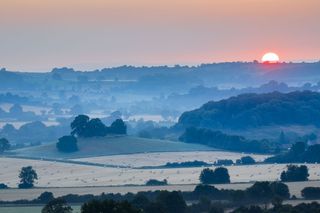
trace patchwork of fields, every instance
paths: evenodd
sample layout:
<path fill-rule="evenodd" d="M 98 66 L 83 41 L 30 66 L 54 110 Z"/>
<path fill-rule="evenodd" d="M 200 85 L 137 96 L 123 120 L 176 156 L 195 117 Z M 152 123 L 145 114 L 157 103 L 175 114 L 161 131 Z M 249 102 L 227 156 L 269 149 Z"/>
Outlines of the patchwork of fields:
<path fill-rule="evenodd" d="M 31 165 L 37 171 L 39 178 L 36 183 L 36 187 L 70 187 L 93 186 L 106 186 L 129 185 L 143 185 L 148 179 L 167 179 L 169 184 L 199 184 L 199 177 L 202 167 L 194 168 L 160 169 L 144 169 L 122 168 L 116 168 L 96 166 L 81 165 L 77 164 L 45 161 L 8 158 L 0 158 L 0 181 L 11 187 L 16 187 L 19 181 L 18 174 L 21 167 Z M 240 182 L 262 181 L 265 180 L 271 181 L 278 180 L 282 171 L 287 167 L 283 164 L 258 164 L 260 165 L 237 166 L 227 166 L 233 183 Z M 320 164 L 308 164 L 310 176 L 310 180 L 316 180 L 320 179 Z M 147 156 L 145 161 L 148 161 Z"/>

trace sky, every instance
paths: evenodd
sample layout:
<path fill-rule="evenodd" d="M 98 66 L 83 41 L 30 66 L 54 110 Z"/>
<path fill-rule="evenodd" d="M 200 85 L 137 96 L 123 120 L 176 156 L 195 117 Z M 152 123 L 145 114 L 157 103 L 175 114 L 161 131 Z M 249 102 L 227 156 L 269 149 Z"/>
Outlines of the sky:
<path fill-rule="evenodd" d="M 267 52 L 276 52 L 282 61 L 307 61 L 320 59 L 320 0 L 162 0 L 158 1 L 152 0 L 0 0 L 0 66 L 15 71 L 34 71 L 38 72 L 49 71 L 55 67 L 72 67 L 78 70 L 91 70 L 124 65 L 168 65 L 181 64 L 194 65 L 204 63 L 231 61 L 245 61 L 260 60 L 263 54 Z"/>

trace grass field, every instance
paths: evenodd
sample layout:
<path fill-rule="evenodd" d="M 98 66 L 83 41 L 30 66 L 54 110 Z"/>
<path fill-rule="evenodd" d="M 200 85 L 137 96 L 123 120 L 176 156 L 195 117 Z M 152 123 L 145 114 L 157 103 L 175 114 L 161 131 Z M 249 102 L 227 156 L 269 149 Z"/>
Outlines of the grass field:
<path fill-rule="evenodd" d="M 213 164 L 215 161 L 223 159 L 229 159 L 235 161 L 248 154 L 232 152 L 224 151 L 194 151 L 190 152 L 168 152 L 148 153 L 144 153 L 125 155 L 104 156 L 96 157 L 85 158 L 73 159 L 77 161 L 95 163 L 111 165 L 132 167 L 157 166 L 164 165 L 169 162 L 179 162 L 196 161 L 194 160 L 202 161 Z M 270 156 L 267 155 L 260 155 L 250 154 L 258 163 Z"/>
<path fill-rule="evenodd" d="M 35 185 L 39 187 L 70 187 L 93 186 L 107 186 L 130 185 L 143 185 L 148 179 L 167 179 L 170 184 L 195 184 L 199 183 L 199 176 L 203 168 L 199 167 L 195 168 L 161 169 L 144 169 L 122 168 L 117 168 L 81 165 L 69 163 L 53 162 L 37 160 L 30 160 L 10 158 L 0 158 L 0 181 L 12 187 L 16 187 L 19 181 L 18 176 L 21 167 L 31 165 L 37 171 L 39 178 Z M 237 166 L 228 166 L 229 173 L 231 177 L 231 181 L 235 183 L 240 182 L 261 181 L 266 180 L 271 181 L 278 180 L 282 171 L 286 169 L 286 165 L 282 164 L 257 164 L 259 165 Z M 308 166 L 311 180 L 320 180 L 320 164 L 309 164 Z"/>
<path fill-rule="evenodd" d="M 196 186 L 195 184 L 190 184 L 188 185 L 178 185 L 156 186 L 110 186 L 88 187 L 73 187 L 51 188 L 38 188 L 19 190 L 21 189 L 12 189 L 0 190 L 0 200 L 5 200 L 10 201 L 20 199 L 25 199 L 30 200 L 38 197 L 42 193 L 46 191 L 50 191 L 57 197 L 62 196 L 68 194 L 76 194 L 80 195 L 89 194 L 99 195 L 102 193 L 118 193 L 122 194 L 129 193 L 136 193 L 140 191 L 154 191 L 158 190 L 179 191 L 193 191 Z M 305 182 L 293 182 L 285 183 L 288 185 L 291 195 L 295 195 L 297 198 L 301 198 L 301 191 L 303 188 L 312 186 L 316 187 L 320 187 L 320 181 L 309 181 Z M 235 183 L 231 184 L 218 184 L 214 186 L 220 189 L 228 189 L 243 190 L 251 186 L 254 183 Z"/>
<path fill-rule="evenodd" d="M 0 207 L 0 212 L 3 213 L 41 213 L 41 208 L 42 210 L 43 206 L 14 206 L 10 207 Z M 74 213 L 80 213 L 80 206 L 72 206 L 73 212 Z"/>
<path fill-rule="evenodd" d="M 112 136 L 114 137 L 93 138 L 83 139 L 79 139 L 78 142 L 79 151 L 72 153 L 68 154 L 62 153 L 57 151 L 55 143 L 47 144 L 39 146 L 20 149 L 12 151 L 12 154 L 18 156 L 32 157 L 45 158 L 62 158 L 67 159 L 74 158 L 78 158 L 91 157 L 111 155 L 126 154 L 140 153 L 153 152 L 158 152 L 199 151 L 203 151 L 214 150 L 211 148 L 206 146 L 195 144 L 189 144 L 180 142 L 164 141 L 166 140 L 146 139 L 142 138 L 127 136 Z"/>

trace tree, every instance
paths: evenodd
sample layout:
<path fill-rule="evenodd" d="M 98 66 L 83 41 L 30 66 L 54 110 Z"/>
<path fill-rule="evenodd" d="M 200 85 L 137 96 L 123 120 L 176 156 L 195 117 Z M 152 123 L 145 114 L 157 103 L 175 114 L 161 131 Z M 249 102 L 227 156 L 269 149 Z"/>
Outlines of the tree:
<path fill-rule="evenodd" d="M 157 200 L 163 207 L 166 213 L 183 213 L 186 211 L 187 207 L 187 206 L 184 199 L 183 198 L 181 193 L 176 191 L 171 192 L 165 191 L 161 191 L 158 196 L 157 199 Z"/>
<path fill-rule="evenodd" d="M 309 176 L 308 169 L 308 167 L 304 165 L 299 166 L 293 165 L 288 165 L 287 167 L 287 171 L 283 171 L 281 174 L 280 179 L 281 177 L 281 181 L 287 182 L 302 181 L 307 181 Z"/>
<path fill-rule="evenodd" d="M 111 200 L 97 201 L 99 200 L 93 200 L 83 204 L 81 208 L 81 213 L 128 213 L 141 213 L 141 211 L 135 208 L 129 203 L 126 201 L 122 202 L 118 202 Z"/>
<path fill-rule="evenodd" d="M 250 156 L 243 156 L 245 157 L 241 157 L 240 162 L 240 163 L 244 165 L 248 165 L 255 164 L 256 163 L 254 159 Z"/>
<path fill-rule="evenodd" d="M 10 145 L 9 141 L 5 138 L 1 138 L 0 141 L 0 154 L 1 154 L 5 151 L 10 149 Z"/>
<path fill-rule="evenodd" d="M 71 124 L 71 130 L 72 128 L 71 135 L 76 135 L 80 137 L 82 137 L 85 130 L 88 122 L 89 122 L 90 118 L 86 115 L 78 115 Z"/>
<path fill-rule="evenodd" d="M 50 201 L 45 205 L 41 212 L 42 213 L 72 213 L 72 209 L 73 210 L 67 203 L 64 199 L 58 198 Z"/>
<path fill-rule="evenodd" d="M 88 122 L 87 123 L 83 132 L 82 136 L 85 137 L 101 137 L 106 136 L 107 132 L 107 127 L 103 124 L 101 120 L 97 118 L 93 118 L 95 119 L 92 119 Z"/>
<path fill-rule="evenodd" d="M 301 192 L 302 197 L 306 199 L 319 199 L 320 197 L 320 187 L 305 187 Z"/>
<path fill-rule="evenodd" d="M 8 189 L 9 188 L 6 184 L 2 183 L 0 183 L 0 189 Z"/>
<path fill-rule="evenodd" d="M 56 147 L 60 152 L 64 152 L 68 153 L 77 151 L 78 149 L 77 142 L 77 138 L 71 135 L 72 136 L 64 136 L 60 138 L 56 145 Z"/>
<path fill-rule="evenodd" d="M 122 119 L 118 119 L 116 120 L 111 124 L 110 129 L 110 133 L 115 134 L 123 135 L 127 134 L 127 127 L 125 123 L 124 123 Z"/>
<path fill-rule="evenodd" d="M 26 166 L 28 167 L 22 167 L 22 168 L 19 175 L 20 181 L 19 188 L 32 188 L 34 185 L 34 181 L 38 179 L 38 177 L 36 171 L 30 166 Z"/>
<path fill-rule="evenodd" d="M 290 153 L 295 157 L 297 157 L 305 152 L 306 148 L 306 144 L 303 142 L 298 142 L 294 144 L 293 144 L 290 150 Z"/>
<path fill-rule="evenodd" d="M 52 192 L 47 192 L 48 191 L 41 193 L 41 195 L 36 199 L 43 203 L 47 203 L 51 201 L 52 200 L 54 200 L 54 196 Z"/>
<path fill-rule="evenodd" d="M 223 167 L 219 167 L 214 170 L 214 171 L 208 168 L 207 168 L 201 171 L 200 178 L 201 183 L 206 184 L 215 184 L 230 183 L 230 177 L 227 169 Z"/>

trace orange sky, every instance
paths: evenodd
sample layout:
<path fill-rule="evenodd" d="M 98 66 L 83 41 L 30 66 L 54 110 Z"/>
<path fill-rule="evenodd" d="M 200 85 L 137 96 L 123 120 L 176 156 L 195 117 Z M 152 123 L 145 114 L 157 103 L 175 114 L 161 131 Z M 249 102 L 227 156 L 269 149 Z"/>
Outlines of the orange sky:
<path fill-rule="evenodd" d="M 274 51 L 279 54 L 281 59 L 286 61 L 315 60 L 320 60 L 320 0 L 166 0 L 157 1 L 148 0 L 0 0 L 0 67 L 5 67 L 11 70 L 42 71 L 49 70 L 54 67 L 71 66 L 80 69 L 95 69 L 126 64 L 138 65 L 183 64 L 195 64 L 224 61 L 250 61 L 256 59 L 260 59 L 264 52 Z"/>

